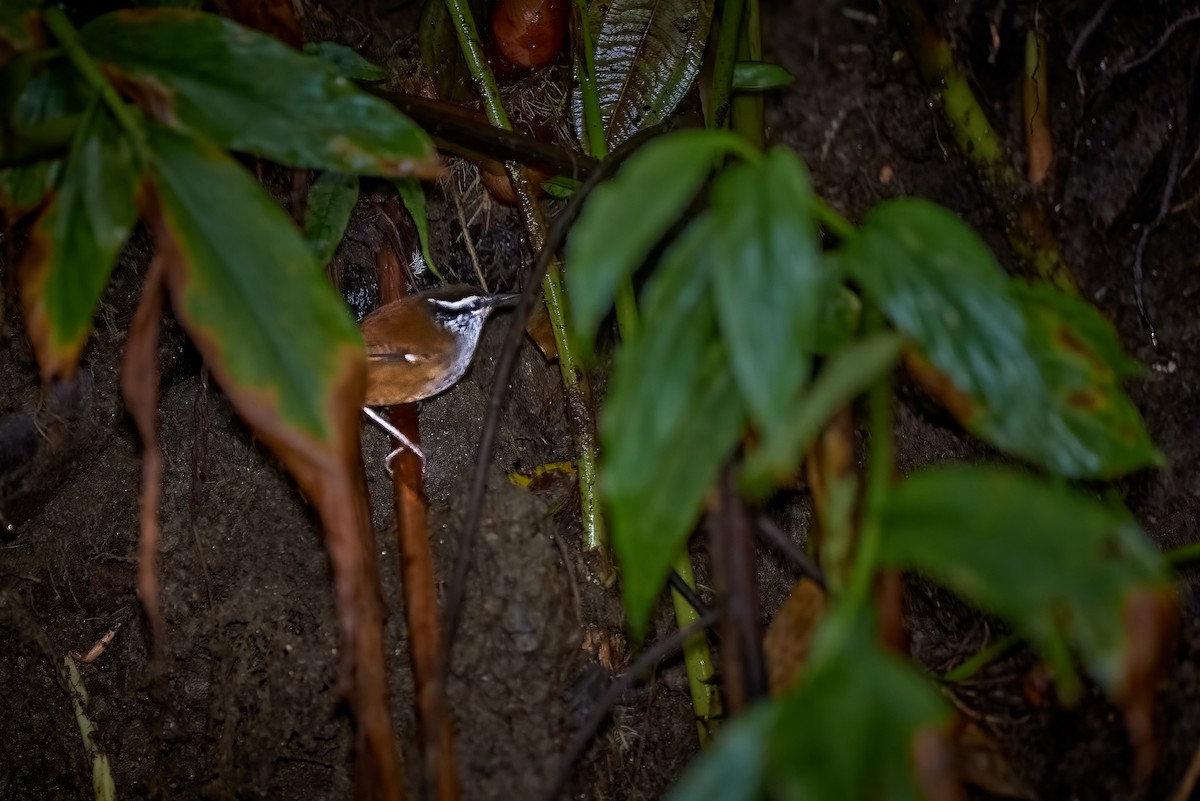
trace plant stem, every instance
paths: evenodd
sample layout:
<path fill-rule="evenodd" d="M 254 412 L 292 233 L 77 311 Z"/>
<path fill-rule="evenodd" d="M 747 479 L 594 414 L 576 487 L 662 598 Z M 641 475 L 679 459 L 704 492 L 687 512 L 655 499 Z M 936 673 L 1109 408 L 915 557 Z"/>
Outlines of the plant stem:
<path fill-rule="evenodd" d="M 728 120 L 731 104 L 734 67 L 736 62 L 746 0 L 723 0 L 714 62 L 710 102 L 706 124 L 709 129 L 724 128 Z"/>
<path fill-rule="evenodd" d="M 958 683 L 970 679 L 984 667 L 1008 652 L 1021 641 L 1017 636 L 1011 634 L 1005 636 L 985 647 L 958 666 L 943 676 L 943 681 L 950 683 Z"/>
<path fill-rule="evenodd" d="M 766 146 L 764 105 L 763 95 L 759 92 L 735 93 L 732 100 L 731 119 L 731 128 L 761 151 Z M 758 0 L 745 0 L 745 11 L 740 34 L 737 55 L 739 61 L 762 62 L 761 23 Z"/>
<path fill-rule="evenodd" d="M 702 747 L 708 745 L 718 726 L 722 711 L 722 706 L 711 653 L 705 632 L 701 629 L 684 642 L 683 650 L 699 740 Z M 699 612 L 691 606 L 683 596 L 672 590 L 672 599 L 678 629 L 684 630 L 693 625 L 701 618 Z M 673 565 L 674 569 L 685 582 L 694 589 L 695 582 L 689 554 L 685 548 Z"/>
<path fill-rule="evenodd" d="M 889 0 L 889 7 L 898 21 L 898 27 L 915 66 L 922 79 L 940 98 L 945 118 L 961 153 L 981 171 L 991 185 L 993 202 L 1007 221 L 1007 237 L 1014 250 L 1044 280 L 1072 293 L 1077 292 L 1074 271 L 1063 255 L 1042 211 L 1014 166 L 1001 140 L 988 121 L 986 111 L 975 96 L 966 73 L 956 63 L 949 42 L 934 29 L 917 0 Z"/>
<path fill-rule="evenodd" d="M 894 459 L 892 436 L 892 397 L 891 380 L 889 375 L 877 382 L 868 392 L 869 467 L 870 471 L 867 480 L 864 516 L 848 594 L 848 602 L 857 604 L 866 602 L 869 597 L 878 559 L 882 536 L 881 510 L 892 482 Z M 864 311 L 864 330 L 869 334 L 884 329 L 883 315 L 878 307 L 871 303 Z"/>
<path fill-rule="evenodd" d="M 578 473 L 585 547 L 589 550 L 603 550 L 606 541 L 600 509 L 597 480 L 598 441 L 596 435 L 595 413 L 587 377 L 566 335 L 567 298 L 561 274 L 561 262 L 554 258 L 543 281 L 543 291 L 556 342 L 567 407 L 571 415 L 578 454 Z M 473 16 L 465 0 L 445 0 L 465 59 L 480 92 L 488 118 L 494 127 L 513 130 L 503 105 L 498 86 L 483 54 Z M 521 212 L 534 254 L 544 247 L 546 227 L 540 208 L 532 198 L 523 167 L 514 162 L 506 162 L 506 171 L 520 202 Z"/>
<path fill-rule="evenodd" d="M 1164 556 L 1171 568 L 1177 571 L 1200 559 L 1200 542 L 1194 542 L 1165 552 Z"/>
<path fill-rule="evenodd" d="M 595 73 L 595 55 L 596 33 L 591 30 L 591 17 L 588 0 L 574 0 L 574 7 L 579 21 L 580 43 L 580 60 L 575 67 L 579 81 L 583 114 L 583 131 L 587 153 L 597 158 L 603 158 L 607 153 L 607 144 Z"/>
<path fill-rule="evenodd" d="M 75 29 L 65 15 L 58 8 L 50 7 L 43 12 L 43 22 L 59 42 L 66 57 L 89 85 L 96 90 L 113 115 L 119 125 L 131 139 L 139 158 L 144 158 L 146 144 L 142 127 L 131 109 L 122 99 L 97 65 L 79 43 Z"/>

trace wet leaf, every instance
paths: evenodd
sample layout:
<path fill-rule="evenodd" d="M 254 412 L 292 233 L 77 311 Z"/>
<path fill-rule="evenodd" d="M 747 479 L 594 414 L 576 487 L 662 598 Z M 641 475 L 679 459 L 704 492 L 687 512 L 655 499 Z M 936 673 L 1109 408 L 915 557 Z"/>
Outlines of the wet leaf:
<path fill-rule="evenodd" d="M 1047 411 L 1078 445 L 1077 461 L 1087 477 L 1111 478 L 1164 462 L 1145 430 L 1140 415 L 1119 384 L 1120 379 L 1137 373 L 1140 366 L 1125 356 L 1113 329 L 1092 306 L 1055 288 L 1014 282 L 1013 288 L 1029 327 L 1029 343 L 1052 400 Z"/>
<path fill-rule="evenodd" d="M 291 165 L 351 173 L 388 176 L 435 175 L 438 168 L 432 143 L 418 127 L 385 102 L 364 93 L 322 60 L 297 53 L 274 39 L 210 14 L 174 9 L 117 11 L 96 19 L 79 32 L 83 45 L 112 74 L 139 87 L 134 96 L 147 106 L 148 114 L 179 128 L 197 132 L 226 148 L 249 153 Z"/>
<path fill-rule="evenodd" d="M 1169 592 L 1169 574 L 1160 554 L 1131 520 L 1065 487 L 1049 485 L 1032 477 L 997 468 L 957 467 L 926 470 L 906 478 L 888 497 L 882 514 L 883 538 L 881 561 L 892 567 L 920 571 L 985 609 L 1006 618 L 1052 662 L 1066 696 L 1078 690 L 1067 645 L 1077 651 L 1088 671 L 1111 695 L 1120 690 L 1134 640 L 1125 627 L 1125 613 L 1132 599 L 1147 590 Z"/>
<path fill-rule="evenodd" d="M 763 62 L 750 62 L 744 61 L 734 64 L 733 83 L 732 87 L 735 91 L 756 92 L 767 91 L 790 85 L 794 80 L 794 76 L 784 68 L 777 64 Z"/>
<path fill-rule="evenodd" d="M 136 218 L 134 195 L 139 176 L 132 148 L 102 103 L 95 103 L 80 124 L 63 169 L 62 182 L 33 225 L 19 268 L 22 281 L 22 304 L 29 335 L 44 379 L 68 377 L 74 372 L 94 315 L 119 252 Z"/>
<path fill-rule="evenodd" d="M 596 83 L 609 147 L 614 148 L 639 129 L 656 124 L 669 116 L 689 89 L 698 71 L 707 38 L 713 10 L 713 0 L 612 0 L 600 28 L 595 54 Z"/>
<path fill-rule="evenodd" d="M 784 426 L 772 437 L 763 441 L 747 458 L 742 468 L 740 483 L 743 490 L 756 497 L 763 497 L 790 477 L 799 467 L 800 459 L 812 444 L 822 428 L 833 415 L 887 373 L 897 361 L 904 346 L 904 338 L 894 334 L 878 334 L 855 341 L 831 356 L 822 367 L 810 390 L 797 405 Z"/>
<path fill-rule="evenodd" d="M 304 53 L 321 59 L 337 69 L 345 77 L 355 81 L 376 82 L 387 80 L 390 76 L 386 69 L 367 60 L 352 48 L 330 41 L 306 43 L 303 47 Z"/>
<path fill-rule="evenodd" d="M 149 128 L 153 175 L 165 221 L 175 246 L 179 249 L 182 268 L 167 275 L 177 313 L 209 362 L 244 392 L 254 396 L 263 411 L 288 426 L 319 440 L 331 437 L 326 412 L 333 379 L 342 372 L 348 352 L 362 362 L 361 337 L 343 302 L 325 279 L 324 272 L 286 214 L 240 166 L 212 145 L 155 124 Z"/>
<path fill-rule="evenodd" d="M 692 130 L 661 137 L 645 145 L 622 166 L 614 178 L 596 188 L 571 231 L 567 246 L 567 288 L 572 301 L 572 332 L 581 355 L 590 356 L 597 327 L 612 304 L 616 286 L 635 271 L 690 204 L 711 171 L 717 156 L 731 153 L 754 159 L 757 154 L 736 135 L 721 131 Z"/>
<path fill-rule="evenodd" d="M 309 191 L 305 209 L 304 234 L 318 262 L 323 265 L 329 262 L 343 238 L 353 209 L 359 197 L 359 181 L 357 176 L 335 172 L 323 172 L 314 182 Z"/>
<path fill-rule="evenodd" d="M 779 699 L 762 705 L 723 728 L 714 745 L 692 764 L 668 796 L 669 801 L 694 801 L 712 799 L 837 799 L 845 801 L 876 799 L 917 800 L 923 798 L 914 771 L 914 749 L 921 734 L 948 721 L 950 710 L 926 680 L 911 665 L 884 651 L 873 639 L 869 620 L 852 621 L 842 610 L 819 629 L 810 664 L 799 683 Z"/>
<path fill-rule="evenodd" d="M 432 257 L 424 188 L 415 178 L 398 179 L 393 182 L 407 211 L 412 219 L 417 232 L 422 258 L 429 270 L 440 280 L 444 280 Z"/>
<path fill-rule="evenodd" d="M 733 371 L 752 420 L 765 439 L 775 436 L 790 418 L 809 375 L 817 325 L 824 299 L 833 280 L 820 255 L 818 234 L 812 215 L 812 193 L 806 171 L 794 153 L 776 147 L 759 160 L 732 165 L 723 171 L 714 182 L 711 214 L 716 267 L 713 289 L 721 334 L 729 349 Z"/>
<path fill-rule="evenodd" d="M 702 216 L 671 246 L 646 288 L 642 335 L 624 345 L 617 357 L 610 394 L 599 423 L 605 456 L 601 486 L 611 512 L 613 544 L 621 570 L 628 624 L 635 639 L 642 635 L 671 566 L 700 515 L 708 491 L 736 443 L 744 421 L 744 413 L 717 328 L 709 284 L 714 266 L 710 258 L 711 230 Z"/>
<path fill-rule="evenodd" d="M 1065 330 L 1053 322 L 1061 310 L 1084 326 L 1079 336 L 1096 363 L 1117 364 L 1119 373 L 1128 369 L 1125 362 L 1114 362 L 1114 342 L 1095 318 L 1080 311 L 1080 305 L 1041 292 L 1022 301 L 1019 291 L 1005 278 L 992 255 L 974 233 L 948 211 L 922 200 L 885 202 L 867 214 L 858 235 L 849 242 L 842 255 L 842 264 L 896 326 L 916 340 L 925 357 L 964 396 L 947 407 L 969 431 L 997 447 L 1058 474 L 1074 478 L 1109 477 L 1131 469 L 1156 463 L 1156 457 L 1125 397 L 1100 372 L 1081 373 L 1061 345 Z M 1116 430 L 1102 429 L 1112 422 Z"/>

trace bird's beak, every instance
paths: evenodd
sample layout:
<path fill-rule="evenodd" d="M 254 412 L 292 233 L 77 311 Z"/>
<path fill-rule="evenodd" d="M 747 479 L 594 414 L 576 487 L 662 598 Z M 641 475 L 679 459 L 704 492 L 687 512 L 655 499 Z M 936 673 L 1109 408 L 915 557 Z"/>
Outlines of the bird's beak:
<path fill-rule="evenodd" d="M 484 301 L 484 305 L 494 308 L 505 308 L 515 306 L 520 297 L 520 293 L 506 293 L 488 296 Z"/>

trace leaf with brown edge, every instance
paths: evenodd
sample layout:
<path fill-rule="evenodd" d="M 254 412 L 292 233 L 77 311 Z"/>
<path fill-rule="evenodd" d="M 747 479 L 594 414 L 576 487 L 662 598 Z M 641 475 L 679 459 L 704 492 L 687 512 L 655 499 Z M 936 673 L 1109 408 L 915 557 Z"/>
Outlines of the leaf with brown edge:
<path fill-rule="evenodd" d="M 335 582 L 342 655 L 340 686 L 357 720 L 358 784 L 361 798 L 395 799 L 402 796 L 401 772 L 390 721 L 382 632 L 383 619 L 359 438 L 359 416 L 365 390 L 365 356 L 356 325 L 289 217 L 241 167 L 215 146 L 154 123 L 146 127 L 153 189 L 142 209 L 158 252 L 165 258 L 167 284 L 176 315 L 237 410 L 284 463 L 320 516 Z"/>
<path fill-rule="evenodd" d="M 435 177 L 441 170 L 431 141 L 419 127 L 389 104 L 364 92 L 323 60 L 296 52 L 272 38 L 210 14 L 176 9 L 142 9 L 114 12 L 95 19 L 80 31 L 81 42 L 106 70 L 151 115 L 175 127 L 200 134 L 228 149 L 249 153 L 290 165 L 367 175 Z"/>
<path fill-rule="evenodd" d="M 138 172 L 130 144 L 104 106 L 94 103 L 77 130 L 57 191 L 51 193 L 33 227 L 19 266 L 22 283 L 22 303 L 28 332 L 45 380 L 72 375 L 91 327 L 91 322 L 119 252 L 136 218 L 134 195 Z"/>

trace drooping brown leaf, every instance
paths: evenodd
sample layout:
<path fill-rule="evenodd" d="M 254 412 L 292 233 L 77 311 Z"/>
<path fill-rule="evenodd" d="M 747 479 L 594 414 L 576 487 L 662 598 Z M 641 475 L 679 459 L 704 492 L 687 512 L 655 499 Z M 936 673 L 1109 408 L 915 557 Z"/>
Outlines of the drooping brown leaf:
<path fill-rule="evenodd" d="M 158 342 L 163 310 L 165 257 L 156 253 L 149 267 L 140 299 L 128 332 L 121 373 L 122 395 L 134 421 L 143 444 L 142 481 L 137 574 L 137 593 L 149 621 L 153 670 L 162 669 L 161 655 L 165 646 L 165 626 L 159 593 L 157 560 L 159 532 L 157 519 L 163 469 L 163 459 L 158 436 L 159 369 Z"/>
<path fill-rule="evenodd" d="M 1134 750 L 1134 778 L 1140 782 L 1149 778 L 1156 762 L 1158 746 L 1154 731 L 1154 703 L 1159 683 L 1165 672 L 1166 656 L 1178 630 L 1179 612 L 1177 600 L 1172 591 L 1156 588 L 1134 591 L 1126 600 L 1124 614 L 1124 629 L 1128 644 L 1115 700 L 1124 713 L 1125 724 Z"/>
<path fill-rule="evenodd" d="M 827 604 L 825 594 L 816 583 L 807 578 L 801 578 L 768 627 L 764 640 L 763 649 L 767 660 L 770 689 L 773 696 L 781 694 L 794 684 L 801 674 L 812 644 L 814 633 L 825 613 Z"/>

